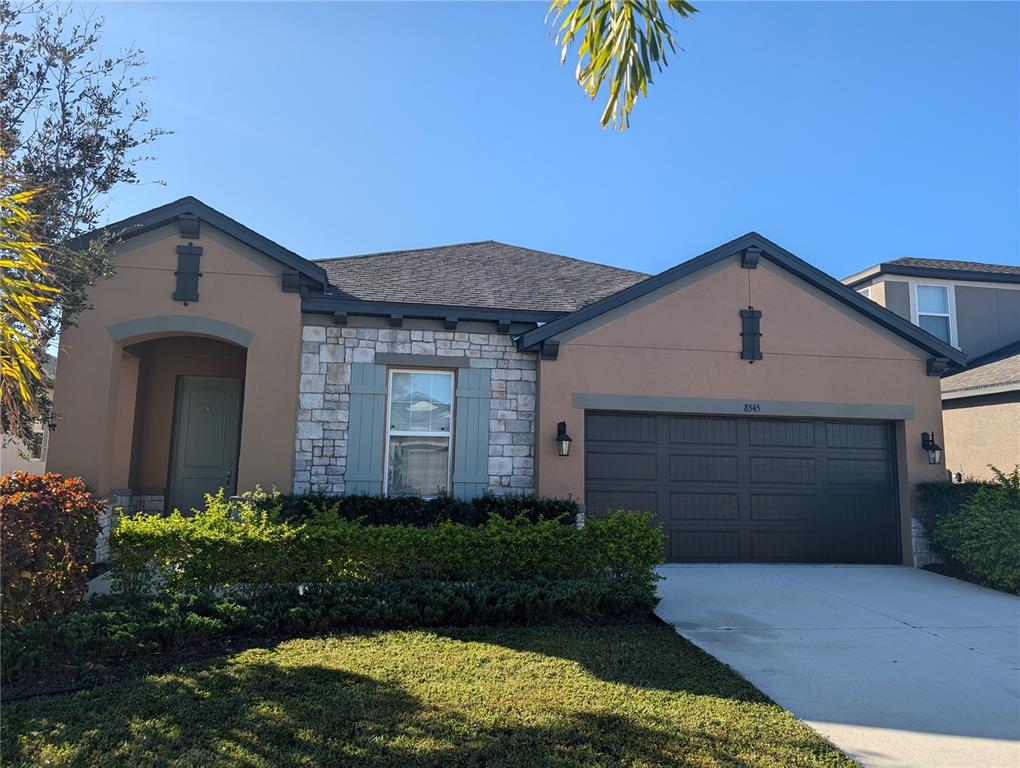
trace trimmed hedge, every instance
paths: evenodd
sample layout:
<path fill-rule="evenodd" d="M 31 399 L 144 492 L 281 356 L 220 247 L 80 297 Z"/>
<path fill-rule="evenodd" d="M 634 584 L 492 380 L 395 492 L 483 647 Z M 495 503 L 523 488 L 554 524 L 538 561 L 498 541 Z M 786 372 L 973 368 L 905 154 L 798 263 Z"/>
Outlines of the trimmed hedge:
<path fill-rule="evenodd" d="M 0 478 L 0 617 L 5 623 L 31 621 L 63 614 L 75 608 L 86 592 L 90 564 L 93 560 L 99 529 L 98 518 L 104 507 L 103 502 L 91 494 L 82 480 L 54 474 L 35 474 L 16 472 Z"/>
<path fill-rule="evenodd" d="M 408 579 L 430 579 L 454 581 L 552 579 L 614 577 L 650 588 L 656 582 L 655 566 L 662 561 L 661 531 L 650 524 L 649 514 L 618 511 L 579 528 L 548 519 L 532 523 L 495 516 L 479 527 L 446 522 L 428 528 L 405 525 L 372 526 L 341 519 L 329 508 L 303 523 L 276 522 L 270 514 L 245 506 L 235 509 L 221 495 L 208 498 L 207 509 L 186 517 L 176 512 L 168 516 L 140 514 L 122 519 L 111 535 L 111 578 L 118 589 L 126 591 L 176 590 L 202 591 L 223 586 L 280 583 L 322 583 Z"/>
<path fill-rule="evenodd" d="M 3 678 L 8 684 L 42 677 L 55 668 L 105 666 L 172 651 L 188 644 L 239 635 L 296 635 L 354 628 L 398 628 L 412 626 L 458 626 L 474 624 L 526 624 L 556 621 L 599 621 L 646 614 L 655 604 L 654 590 L 617 579 L 585 579 L 581 580 L 459 583 L 416 580 L 307 586 L 269 586 L 247 596 L 184 595 L 95 597 L 85 603 L 82 610 L 64 618 L 5 628 L 3 654 Z"/>
<path fill-rule="evenodd" d="M 326 511 L 340 519 L 370 525 L 408 525 L 423 527 L 448 522 L 475 526 L 484 524 L 493 517 L 508 519 L 524 518 L 530 522 L 553 520 L 574 525 L 579 511 L 579 504 L 571 499 L 543 498 L 533 494 L 496 495 L 488 491 L 471 500 L 462 500 L 448 495 L 426 498 L 415 496 L 396 497 L 371 495 L 332 496 L 323 494 L 282 494 L 257 491 L 244 495 L 245 504 L 278 520 L 295 523 L 309 521 Z"/>
<path fill-rule="evenodd" d="M 938 497 L 945 506 L 935 510 L 929 530 L 936 553 L 952 566 L 956 566 L 969 578 L 995 588 L 1020 594 L 1020 467 L 1007 475 L 995 468 L 996 482 L 989 484 L 981 484 L 970 493 L 961 492 L 956 498 L 948 490 Z M 958 503 L 954 508 L 947 500 L 951 498 Z"/>

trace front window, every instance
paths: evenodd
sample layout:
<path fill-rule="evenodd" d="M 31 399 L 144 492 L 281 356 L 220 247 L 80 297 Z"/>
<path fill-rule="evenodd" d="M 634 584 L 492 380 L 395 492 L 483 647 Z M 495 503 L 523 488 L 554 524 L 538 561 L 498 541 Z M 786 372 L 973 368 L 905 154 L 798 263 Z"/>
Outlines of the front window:
<path fill-rule="evenodd" d="M 450 463 L 450 441 L 452 418 L 453 373 L 449 372 L 394 370 L 390 372 L 388 414 L 386 492 L 390 495 L 412 495 L 433 496 L 447 491 L 449 487 Z"/>
<path fill-rule="evenodd" d="M 917 305 L 917 324 L 924 330 L 949 344 L 951 340 L 950 303 L 948 286 L 936 285 L 917 285 L 916 289 Z"/>

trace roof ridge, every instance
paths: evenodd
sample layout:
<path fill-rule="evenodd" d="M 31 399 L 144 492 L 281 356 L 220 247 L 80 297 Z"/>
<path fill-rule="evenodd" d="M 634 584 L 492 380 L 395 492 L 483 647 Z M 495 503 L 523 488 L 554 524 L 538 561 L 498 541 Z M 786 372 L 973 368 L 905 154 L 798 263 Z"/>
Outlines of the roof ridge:
<path fill-rule="evenodd" d="M 334 263 L 357 259 L 362 259 L 430 251 L 440 251 L 460 247 L 487 244 L 493 244 L 515 249 L 543 256 L 552 257 L 582 264 L 591 265 L 624 273 L 645 277 L 650 274 L 639 271 L 613 265 L 596 262 L 562 254 L 509 243 L 493 239 L 482 240 L 406 249 L 397 249 L 313 260 L 315 264 Z"/>
<path fill-rule="evenodd" d="M 371 258 L 373 257 L 434 250 L 442 250 L 451 248 L 489 243 L 495 243 L 499 242 L 491 239 L 471 241 L 432 246 L 388 250 L 356 254 L 345 256 L 327 257 L 320 259 L 314 259 L 313 262 L 319 264 L 326 262 L 332 262 L 343 261 L 353 259 Z"/>
<path fill-rule="evenodd" d="M 650 276 L 650 273 L 641 272 L 627 268 L 588 260 L 554 252 L 536 249 L 530 247 L 511 244 L 496 240 L 490 240 L 485 242 L 491 242 L 508 247 L 527 251 L 547 256 L 553 256 L 558 258 L 589 265 L 593 265 L 605 268 L 642 276 Z"/>

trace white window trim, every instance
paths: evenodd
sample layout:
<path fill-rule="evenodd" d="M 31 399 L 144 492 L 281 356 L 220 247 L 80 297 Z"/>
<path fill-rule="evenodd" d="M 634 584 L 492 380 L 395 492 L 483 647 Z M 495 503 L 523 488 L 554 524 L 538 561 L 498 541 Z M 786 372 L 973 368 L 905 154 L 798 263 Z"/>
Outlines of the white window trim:
<path fill-rule="evenodd" d="M 399 437 L 405 436 L 422 437 L 445 437 L 449 441 L 446 492 L 450 493 L 452 489 L 454 414 L 456 395 L 456 380 L 454 372 L 446 370 L 406 368 L 390 368 L 387 372 L 386 405 L 386 427 L 384 447 L 383 495 L 388 495 L 390 448 L 390 436 Z M 451 397 L 450 410 L 450 429 L 446 431 L 416 431 L 391 429 L 391 411 L 393 387 L 393 377 L 394 373 L 424 373 L 449 376 Z"/>
<path fill-rule="evenodd" d="M 949 317 L 950 345 L 959 349 L 955 290 L 955 284 L 950 282 L 922 281 L 910 281 L 911 319 L 914 325 L 920 327 L 919 318 L 921 314 L 938 317 Z M 947 293 L 949 314 L 928 312 L 920 313 L 917 291 L 919 286 L 945 288 Z"/>
<path fill-rule="evenodd" d="M 869 285 L 856 290 L 858 293 L 871 300 L 871 290 L 872 286 Z"/>

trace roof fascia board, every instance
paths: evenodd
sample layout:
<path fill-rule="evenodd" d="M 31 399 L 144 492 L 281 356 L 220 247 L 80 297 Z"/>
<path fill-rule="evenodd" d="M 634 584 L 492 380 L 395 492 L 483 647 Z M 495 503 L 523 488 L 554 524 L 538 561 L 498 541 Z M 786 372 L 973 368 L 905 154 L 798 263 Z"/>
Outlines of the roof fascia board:
<path fill-rule="evenodd" d="M 182 215 L 195 215 L 201 220 L 239 241 L 311 279 L 324 287 L 329 283 L 324 270 L 320 267 L 196 199 L 192 197 L 186 197 L 84 234 L 69 241 L 69 247 L 82 247 L 102 235 L 108 235 L 120 240 L 125 240 L 174 222 Z"/>
<path fill-rule="evenodd" d="M 846 279 L 846 284 L 852 287 L 877 277 L 882 274 L 954 281 L 975 281 L 997 283 L 1007 283 L 1020 284 L 1020 275 L 1006 274 L 973 270 L 960 270 L 924 267 L 883 263 L 877 266 L 851 276 Z"/>
<path fill-rule="evenodd" d="M 387 317 L 398 314 L 406 318 L 433 319 L 444 321 L 455 319 L 463 321 L 485 321 L 519 323 L 548 323 L 564 316 L 563 312 L 519 310 L 437 304 L 372 301 L 318 295 L 302 299 L 301 310 L 305 313 L 359 315 L 364 316 Z"/>
<path fill-rule="evenodd" d="M 523 334 L 519 340 L 520 348 L 530 348 L 566 330 L 640 297 L 669 283 L 701 270 L 721 260 L 733 257 L 749 246 L 762 247 L 762 257 L 782 267 L 812 286 L 849 306 L 928 353 L 947 358 L 960 367 L 966 363 L 966 355 L 890 311 L 857 293 L 853 288 L 842 283 L 757 233 L 750 233 L 648 279 L 541 327 Z"/>
<path fill-rule="evenodd" d="M 948 400 L 982 396 L 1016 391 L 1020 391 L 1020 382 L 1008 382 L 1006 383 L 965 389 L 942 391 L 941 400 Z"/>

